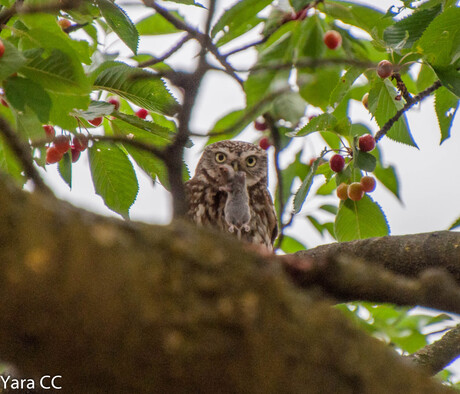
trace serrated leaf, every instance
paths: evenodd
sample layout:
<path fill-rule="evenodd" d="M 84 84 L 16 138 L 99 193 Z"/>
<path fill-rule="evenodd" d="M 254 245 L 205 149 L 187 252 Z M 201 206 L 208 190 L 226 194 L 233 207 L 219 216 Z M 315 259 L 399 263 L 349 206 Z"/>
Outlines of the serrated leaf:
<path fill-rule="evenodd" d="M 140 35 L 157 35 L 177 33 L 183 31 L 178 29 L 159 14 L 157 13 L 146 17 L 137 22 L 135 26 L 137 30 Z M 176 12 L 170 10 L 170 14 L 181 20 L 185 22 L 183 18 Z"/>
<path fill-rule="evenodd" d="M 319 207 L 319 209 L 321 209 L 325 211 L 334 215 L 336 215 L 338 211 L 338 207 L 334 205 L 326 204 Z"/>
<path fill-rule="evenodd" d="M 320 160 L 316 159 L 313 163 L 311 167 L 309 172 L 302 182 L 294 197 L 294 213 L 298 213 L 300 211 L 312 185 L 314 176 L 319 165 Z"/>
<path fill-rule="evenodd" d="M 240 0 L 229 9 L 227 9 L 214 26 L 211 33 L 211 37 L 214 38 L 218 32 L 228 27 L 229 32 L 247 23 L 247 21 L 252 19 L 254 15 L 258 13 L 271 3 L 273 0 Z"/>
<path fill-rule="evenodd" d="M 303 100 L 297 92 L 288 92 L 279 96 L 273 101 L 272 116 L 276 119 L 283 119 L 293 124 L 297 124 L 299 122 L 300 118 L 304 116 L 306 108 L 307 103 Z"/>
<path fill-rule="evenodd" d="M 138 181 L 133 166 L 125 153 L 117 146 L 113 144 L 95 143 L 92 147 L 88 149 L 88 154 L 91 174 L 96 193 L 102 197 L 106 206 L 110 209 L 126 217 L 130 208 L 136 199 L 138 191 Z"/>
<path fill-rule="evenodd" d="M 139 34 L 136 28 L 124 10 L 114 3 L 108 0 L 96 0 L 96 2 L 101 11 L 101 13 L 107 23 L 119 37 L 132 51 L 135 55 L 137 52 Z"/>
<path fill-rule="evenodd" d="M 383 127 L 386 122 L 395 115 L 395 113 L 403 107 L 403 103 L 401 101 L 395 100 L 397 93 L 394 87 L 388 79 L 383 80 L 375 78 L 369 93 L 369 111 L 374 115 L 377 122 L 380 127 Z M 408 128 L 405 113 L 394 124 L 390 129 L 386 135 L 391 139 L 418 148 Z"/>
<path fill-rule="evenodd" d="M 355 153 L 355 166 L 364 171 L 368 172 L 372 172 L 374 171 L 376 167 L 377 161 L 375 156 L 367 152 L 356 150 Z"/>
<path fill-rule="evenodd" d="M 378 164 L 374 171 L 374 176 L 389 190 L 400 200 L 399 189 L 399 184 L 395 168 L 392 166 L 382 167 Z"/>
<path fill-rule="evenodd" d="M 3 44 L 5 48 L 4 54 L 0 59 L 0 81 L 5 79 L 12 74 L 16 72 L 25 64 L 26 60 L 22 54 L 22 53 L 18 51 L 14 45 L 9 42 L 5 40 L 0 40 Z"/>
<path fill-rule="evenodd" d="M 329 105 L 335 108 L 348 92 L 355 81 L 362 73 L 362 69 L 356 68 L 357 67 L 352 67 L 347 70 L 345 74 L 339 78 L 339 81 L 334 89 L 331 94 L 329 101 Z"/>
<path fill-rule="evenodd" d="M 385 216 L 379 205 L 373 201 L 369 196 L 365 195 L 360 201 L 353 201 L 349 199 L 341 203 L 335 220 L 334 229 L 336 237 L 339 242 L 343 242 L 374 237 L 381 237 L 389 234 L 389 227 Z"/>
<path fill-rule="evenodd" d="M 335 126 L 338 120 L 332 115 L 328 113 L 324 113 L 319 115 L 312 118 L 311 119 L 308 124 L 303 127 L 292 135 L 298 137 L 307 135 L 317 131 L 328 130 Z"/>
<path fill-rule="evenodd" d="M 103 71 L 98 74 L 94 83 L 94 88 L 106 90 L 118 95 L 135 104 L 146 109 L 172 116 L 178 111 L 179 105 L 164 85 L 163 81 L 150 72 L 133 67 L 117 62 L 106 62 L 101 66 Z"/>
<path fill-rule="evenodd" d="M 307 73 L 300 71 L 298 77 L 298 82 L 300 87 L 299 92 L 303 99 L 310 104 L 319 107 L 325 111 L 328 109 L 331 93 L 336 86 L 339 80 L 340 74 L 338 69 L 329 67 L 327 68 L 318 69 L 311 73 Z"/>
<path fill-rule="evenodd" d="M 296 239 L 290 236 L 286 235 L 284 235 L 282 242 L 280 246 L 281 250 L 287 254 L 291 254 L 302 250 L 306 250 L 307 249 L 305 245 Z"/>
<path fill-rule="evenodd" d="M 390 46 L 397 49 L 411 48 L 416 41 L 420 38 L 427 27 L 432 21 L 441 11 L 441 5 L 437 5 L 437 6 L 427 9 L 415 12 L 406 18 L 400 20 L 393 25 L 385 29 L 383 37 L 386 43 Z"/>
<path fill-rule="evenodd" d="M 450 137 L 450 132 L 453 121 L 459 105 L 459 99 L 451 92 L 444 87 L 440 87 L 435 93 L 435 109 L 437 117 L 441 132 L 441 143 Z"/>
<path fill-rule="evenodd" d="M 68 151 L 59 162 L 58 165 L 58 171 L 61 177 L 66 183 L 69 187 L 71 190 L 72 186 L 72 162 L 71 153 L 72 152 Z"/>
<path fill-rule="evenodd" d="M 262 18 L 257 17 L 257 15 L 253 15 L 253 17 L 247 20 L 246 23 L 226 32 L 217 40 L 216 45 L 218 48 L 245 34 L 251 30 L 264 21 Z"/>
<path fill-rule="evenodd" d="M 441 14 L 437 16 L 427 28 L 420 39 L 417 43 L 417 47 L 424 55 L 427 60 L 432 66 L 439 67 L 445 67 L 450 65 L 459 48 L 460 40 L 460 8 L 456 7 L 451 7 L 444 10 Z"/>
<path fill-rule="evenodd" d="M 167 0 L 167 1 L 181 4 L 190 5 L 196 6 L 202 8 L 207 8 L 200 3 L 195 0 Z"/>
<path fill-rule="evenodd" d="M 434 71 L 442 83 L 442 85 L 448 89 L 458 97 L 460 97 L 460 69 L 457 65 L 453 65 L 446 67 L 434 67 Z"/>
<path fill-rule="evenodd" d="M 22 77 L 13 77 L 5 80 L 4 85 L 5 93 L 9 103 L 19 111 L 24 112 L 27 106 L 33 110 L 37 116 L 38 119 L 43 123 L 47 123 L 49 119 L 51 107 L 51 100 L 48 94 L 40 85 L 33 81 Z"/>
<path fill-rule="evenodd" d="M 324 227 L 315 217 L 311 215 L 307 215 L 307 218 L 309 221 L 318 232 L 321 235 L 323 235 L 325 229 Z"/>
<path fill-rule="evenodd" d="M 4 142 L 3 138 L 0 137 L 0 168 L 2 172 L 7 174 L 13 177 L 21 186 L 24 185 L 27 179 L 23 174 L 23 169 L 16 156 L 11 150 L 9 146 Z"/>
<path fill-rule="evenodd" d="M 66 130 L 72 130 L 79 126 L 75 117 L 70 115 L 71 112 L 77 109 L 87 108 L 90 103 L 90 99 L 89 95 L 85 95 L 69 94 L 50 91 L 47 91 L 51 99 L 52 103 L 50 115 L 50 122 Z"/>

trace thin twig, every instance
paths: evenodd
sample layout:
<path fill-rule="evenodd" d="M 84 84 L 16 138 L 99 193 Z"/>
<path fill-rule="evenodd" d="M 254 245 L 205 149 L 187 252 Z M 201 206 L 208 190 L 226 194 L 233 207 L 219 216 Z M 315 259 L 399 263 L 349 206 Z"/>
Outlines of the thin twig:
<path fill-rule="evenodd" d="M 400 73 L 396 72 L 395 72 L 391 75 L 391 79 L 395 79 L 396 80 L 397 88 L 406 101 L 407 103 L 412 102 L 413 98 L 411 94 L 409 92 L 404 82 L 401 77 Z"/>
<path fill-rule="evenodd" d="M 39 174 L 33 163 L 33 158 L 30 150 L 30 146 L 22 141 L 16 132 L 11 127 L 7 121 L 2 117 L 0 117 L 0 132 L 3 136 L 5 141 L 9 146 L 23 167 L 26 177 L 32 180 L 36 188 L 41 192 L 48 194 L 52 194 L 51 190 L 47 186 Z"/>
<path fill-rule="evenodd" d="M 442 370 L 457 358 L 460 356 L 460 324 L 449 330 L 442 338 L 435 342 L 426 346 L 415 353 L 408 356 L 406 356 L 418 365 L 423 367 L 428 370 L 431 375 L 434 375 Z"/>
<path fill-rule="evenodd" d="M 401 109 L 397 111 L 395 115 L 387 121 L 384 125 L 375 135 L 375 141 L 377 142 L 386 135 L 391 128 L 407 110 L 411 108 L 415 104 L 421 101 L 432 93 L 442 85 L 440 81 L 438 80 L 429 87 L 417 95 L 413 97 L 411 101 L 406 103 Z"/>
<path fill-rule="evenodd" d="M 128 144 L 134 147 L 139 149 L 150 153 L 162 160 L 165 160 L 165 152 L 150 144 L 148 144 L 126 136 L 118 136 L 96 135 L 87 135 L 88 139 L 93 141 L 106 142 L 119 143 Z"/>
<path fill-rule="evenodd" d="M 155 57 L 150 60 L 143 62 L 138 65 L 138 67 L 148 67 L 164 61 L 171 56 L 176 52 L 187 42 L 192 38 L 190 34 L 186 34 L 182 39 L 177 42 L 173 47 L 160 57 L 156 58 Z"/>
<path fill-rule="evenodd" d="M 267 35 L 262 38 L 254 42 L 248 44 L 244 46 L 230 51 L 222 55 L 225 58 L 227 58 L 235 54 L 246 50 L 261 44 L 265 43 L 269 39 L 271 35 Z"/>

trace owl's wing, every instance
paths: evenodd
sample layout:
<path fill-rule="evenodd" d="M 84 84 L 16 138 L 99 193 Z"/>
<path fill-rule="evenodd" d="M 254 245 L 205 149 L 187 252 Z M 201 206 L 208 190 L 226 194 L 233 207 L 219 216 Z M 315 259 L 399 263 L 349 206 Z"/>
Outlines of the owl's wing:
<path fill-rule="evenodd" d="M 277 217 L 274 205 L 272 199 L 271 195 L 267 189 L 265 189 L 264 192 L 266 201 L 267 201 L 266 205 L 268 208 L 267 216 L 268 220 L 268 225 L 269 233 L 271 237 L 271 242 L 273 246 L 275 240 L 278 235 L 278 226 Z"/>

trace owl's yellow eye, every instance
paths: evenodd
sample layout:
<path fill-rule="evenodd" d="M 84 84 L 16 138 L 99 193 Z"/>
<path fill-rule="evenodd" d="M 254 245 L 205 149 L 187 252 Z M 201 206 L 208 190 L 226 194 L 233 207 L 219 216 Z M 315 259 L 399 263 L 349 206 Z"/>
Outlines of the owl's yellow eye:
<path fill-rule="evenodd" d="M 250 156 L 248 157 L 247 157 L 246 161 L 246 165 L 249 167 L 254 167 L 257 161 L 256 157 L 254 156 Z"/>
<path fill-rule="evenodd" d="M 226 155 L 224 153 L 220 152 L 218 152 L 217 154 L 216 152 L 215 159 L 217 163 L 224 163 L 226 160 Z"/>

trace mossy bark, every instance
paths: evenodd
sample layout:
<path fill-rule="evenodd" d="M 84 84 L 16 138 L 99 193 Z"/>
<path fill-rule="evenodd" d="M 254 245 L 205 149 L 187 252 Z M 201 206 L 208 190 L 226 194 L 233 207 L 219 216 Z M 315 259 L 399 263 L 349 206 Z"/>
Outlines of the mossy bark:
<path fill-rule="evenodd" d="M 63 392 L 80 393 L 358 393 L 446 393 L 450 391 L 415 368 L 381 343 L 357 329 L 317 293 L 296 289 L 277 263 L 245 249 L 234 239 L 180 221 L 165 227 L 145 225 L 106 218 L 80 210 L 48 196 L 20 191 L 0 176 L 0 358 L 16 365 L 25 377 L 62 374 Z"/>

